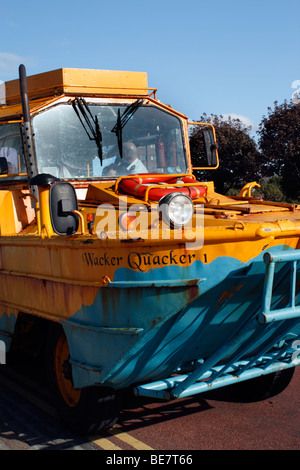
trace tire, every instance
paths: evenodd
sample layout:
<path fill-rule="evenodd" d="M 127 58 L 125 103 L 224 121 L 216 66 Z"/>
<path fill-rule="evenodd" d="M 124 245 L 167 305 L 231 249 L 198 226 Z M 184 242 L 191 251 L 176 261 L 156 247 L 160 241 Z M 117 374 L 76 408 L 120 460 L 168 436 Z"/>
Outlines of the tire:
<path fill-rule="evenodd" d="M 235 401 L 244 402 L 254 402 L 263 400 L 280 394 L 289 384 L 293 376 L 295 368 L 288 368 L 277 372 L 241 382 L 233 385 L 229 387 L 231 396 Z"/>
<path fill-rule="evenodd" d="M 69 362 L 70 355 L 67 340 L 63 330 L 58 324 L 50 327 L 47 340 L 47 349 L 46 353 L 47 365 L 47 374 L 50 391 L 53 399 L 53 403 L 61 419 L 68 428 L 74 433 L 78 435 L 86 435 L 103 431 L 113 426 L 117 421 L 119 413 L 116 394 L 113 390 L 105 387 L 98 387 L 94 386 L 76 390 L 73 386 L 71 366 Z"/>

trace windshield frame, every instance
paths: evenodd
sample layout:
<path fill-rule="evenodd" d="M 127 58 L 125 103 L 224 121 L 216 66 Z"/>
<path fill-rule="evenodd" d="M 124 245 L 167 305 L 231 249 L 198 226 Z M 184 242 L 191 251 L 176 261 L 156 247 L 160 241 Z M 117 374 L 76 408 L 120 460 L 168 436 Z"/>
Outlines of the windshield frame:
<path fill-rule="evenodd" d="M 186 135 L 183 117 L 186 119 L 184 115 L 178 113 L 169 107 L 156 102 L 156 100 L 142 97 L 144 102 L 140 107 L 143 108 L 152 108 L 177 120 L 178 126 L 173 128 L 178 130 L 178 137 L 180 141 L 182 156 L 182 161 L 184 165 L 184 169 L 181 168 L 173 172 L 151 171 L 151 173 L 166 174 L 189 173 L 189 162 L 185 136 Z M 86 97 L 85 99 L 87 104 L 91 109 L 96 106 L 100 107 L 112 107 L 116 109 L 120 109 L 122 114 L 128 107 L 136 102 L 138 98 L 122 99 L 114 98 Z M 71 108 L 75 98 L 64 97 L 40 110 L 32 116 L 32 120 L 34 133 L 37 131 L 36 118 L 42 114 L 46 113 L 50 110 L 63 106 L 69 106 Z M 98 174 L 100 175 L 74 176 L 67 177 L 59 175 L 60 179 L 68 181 L 79 181 L 77 182 L 88 180 L 94 181 L 115 179 L 123 175 L 109 176 Z M 43 161 L 39 158 L 39 146 L 36 141 L 37 166 L 40 173 L 42 168 L 41 162 Z M 101 126 L 100 122 L 100 131 L 102 131 Z M 103 164 L 105 160 L 103 157 Z M 104 168 L 102 165 L 102 172 Z M 127 123 L 123 126 L 126 127 Z"/>

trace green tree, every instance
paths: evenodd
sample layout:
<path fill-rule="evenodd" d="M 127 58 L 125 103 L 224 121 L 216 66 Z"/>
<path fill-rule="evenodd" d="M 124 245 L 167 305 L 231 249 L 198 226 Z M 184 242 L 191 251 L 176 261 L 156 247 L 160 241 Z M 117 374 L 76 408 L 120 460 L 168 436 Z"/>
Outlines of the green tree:
<path fill-rule="evenodd" d="M 259 180 L 260 188 L 253 188 L 252 195 L 256 197 L 259 197 L 267 201 L 285 202 L 287 198 L 283 191 L 282 186 L 282 177 L 280 177 L 275 175 L 271 177 L 264 177 Z"/>
<path fill-rule="evenodd" d="M 268 116 L 262 118 L 258 132 L 260 149 L 263 155 L 264 161 L 262 168 L 263 175 L 270 177 L 274 175 L 281 177 L 282 188 L 287 197 L 292 200 L 297 200 L 300 196 L 300 104 L 296 104 L 292 102 L 288 103 L 286 101 L 280 105 L 276 102 L 274 104 L 274 109 L 268 108 Z"/>
<path fill-rule="evenodd" d="M 254 139 L 250 137 L 249 133 L 250 129 L 245 126 L 241 120 L 229 118 L 225 120 L 222 116 L 213 115 L 207 116 L 204 112 L 199 121 L 211 123 L 215 127 L 218 146 L 220 165 L 218 169 L 213 171 L 195 171 L 195 175 L 199 179 L 213 180 L 217 191 L 221 193 L 231 193 L 235 190 L 239 190 L 247 183 L 255 180 L 257 181 L 260 176 L 261 157 Z M 195 126 L 190 135 L 190 143 L 193 166 L 202 166 L 198 156 L 201 154 L 201 131 Z"/>

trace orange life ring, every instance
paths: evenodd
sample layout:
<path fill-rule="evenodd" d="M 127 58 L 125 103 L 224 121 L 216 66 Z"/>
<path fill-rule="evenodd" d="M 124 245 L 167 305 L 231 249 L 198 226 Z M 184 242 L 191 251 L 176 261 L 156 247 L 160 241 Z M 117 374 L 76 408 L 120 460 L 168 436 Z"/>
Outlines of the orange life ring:
<path fill-rule="evenodd" d="M 162 183 L 170 185 L 178 183 L 197 183 L 191 176 L 175 177 L 168 177 L 166 174 L 161 176 L 152 176 L 125 178 L 119 181 L 119 188 L 127 194 L 140 197 L 144 197 L 149 185 L 157 184 L 157 186 L 150 189 L 148 193 L 148 198 L 152 200 L 160 200 L 165 195 L 174 192 L 181 192 L 193 199 L 206 195 L 207 190 L 206 186 L 196 185 L 198 186 L 168 187 L 160 187 L 160 183 Z"/>

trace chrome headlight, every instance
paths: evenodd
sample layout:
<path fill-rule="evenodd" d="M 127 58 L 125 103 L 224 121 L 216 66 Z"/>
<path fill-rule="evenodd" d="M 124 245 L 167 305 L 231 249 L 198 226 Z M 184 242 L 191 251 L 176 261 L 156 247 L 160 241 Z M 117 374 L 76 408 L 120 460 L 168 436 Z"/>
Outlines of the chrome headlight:
<path fill-rule="evenodd" d="M 183 226 L 187 224 L 191 219 L 193 215 L 194 211 L 194 205 L 190 197 L 182 193 L 178 192 L 174 192 L 166 195 L 159 201 L 159 210 L 165 223 L 174 227 L 174 228 L 178 228 Z"/>

